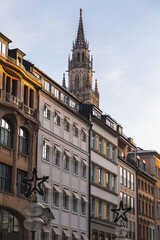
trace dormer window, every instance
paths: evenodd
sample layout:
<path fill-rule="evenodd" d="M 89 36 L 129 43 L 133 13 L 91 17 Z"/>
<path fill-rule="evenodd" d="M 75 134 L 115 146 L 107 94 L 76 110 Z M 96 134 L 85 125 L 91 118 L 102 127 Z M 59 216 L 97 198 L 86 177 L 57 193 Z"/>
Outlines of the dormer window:
<path fill-rule="evenodd" d="M 2 55 L 6 55 L 6 51 L 7 47 L 6 44 L 5 44 L 0 41 L 0 53 L 1 51 Z"/>

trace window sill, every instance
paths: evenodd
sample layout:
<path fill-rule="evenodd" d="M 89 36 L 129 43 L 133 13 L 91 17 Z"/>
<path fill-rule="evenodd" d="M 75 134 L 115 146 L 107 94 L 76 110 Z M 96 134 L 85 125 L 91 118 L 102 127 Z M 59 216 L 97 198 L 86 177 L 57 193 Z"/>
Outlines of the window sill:
<path fill-rule="evenodd" d="M 53 164 L 56 168 L 60 169 L 60 165 L 58 165 L 54 163 Z"/>
<path fill-rule="evenodd" d="M 72 210 L 72 214 L 77 215 L 78 215 L 78 211 L 76 211 Z"/>
<path fill-rule="evenodd" d="M 50 164 L 50 161 L 46 160 L 42 158 L 42 161 L 48 164 Z"/>
<path fill-rule="evenodd" d="M 68 169 L 63 168 L 64 171 L 68 173 L 71 171 Z"/>
<path fill-rule="evenodd" d="M 63 208 L 62 210 L 66 212 L 69 212 L 69 209 Z"/>
<path fill-rule="evenodd" d="M 77 177 L 78 177 L 78 173 L 72 172 L 73 175 Z"/>
<path fill-rule="evenodd" d="M 57 209 L 61 208 L 57 205 L 52 204 L 52 208 L 53 206 L 56 210 Z"/>

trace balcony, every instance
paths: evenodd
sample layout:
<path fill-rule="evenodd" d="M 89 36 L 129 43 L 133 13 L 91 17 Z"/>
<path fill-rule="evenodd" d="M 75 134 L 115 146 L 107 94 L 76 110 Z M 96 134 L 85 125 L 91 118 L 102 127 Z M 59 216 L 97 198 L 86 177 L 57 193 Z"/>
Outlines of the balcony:
<path fill-rule="evenodd" d="M 22 111 L 24 110 L 24 112 L 28 115 L 32 116 L 33 117 L 37 117 L 35 116 L 36 112 L 35 110 L 31 108 L 26 105 L 24 105 L 22 101 L 15 96 L 9 93 L 5 92 L 4 91 L 0 89 L 0 101 L 11 104 L 13 106 Z"/>
<path fill-rule="evenodd" d="M 34 116 L 35 110 L 25 105 L 24 104 L 24 109 L 25 113 L 26 113 L 31 116 Z"/>
<path fill-rule="evenodd" d="M 3 92 L 4 101 L 8 102 L 21 109 L 22 107 L 22 101 L 20 101 L 17 97 L 10 94 L 11 93 Z"/>

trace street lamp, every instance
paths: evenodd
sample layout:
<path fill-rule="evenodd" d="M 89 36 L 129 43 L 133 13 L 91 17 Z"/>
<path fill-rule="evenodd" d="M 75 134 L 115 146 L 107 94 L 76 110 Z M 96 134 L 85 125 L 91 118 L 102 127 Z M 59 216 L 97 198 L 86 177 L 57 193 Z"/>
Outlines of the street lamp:
<path fill-rule="evenodd" d="M 28 218 L 25 219 L 24 223 L 24 227 L 28 230 L 32 232 L 32 240 L 35 240 L 35 232 L 40 229 L 44 223 L 43 219 L 39 217 L 42 216 L 44 213 L 44 206 L 38 202 L 37 197 L 37 193 L 42 196 L 44 195 L 41 185 L 45 181 L 50 177 L 46 176 L 41 177 L 43 178 L 38 178 L 37 173 L 37 171 L 36 166 L 33 170 L 32 178 L 28 179 L 26 178 L 23 180 L 21 181 L 24 183 L 27 190 L 25 193 L 26 198 L 27 197 L 31 196 L 32 193 L 34 193 L 34 200 L 25 207 L 24 210 Z M 34 187 L 32 189 L 32 183 L 34 183 Z"/>

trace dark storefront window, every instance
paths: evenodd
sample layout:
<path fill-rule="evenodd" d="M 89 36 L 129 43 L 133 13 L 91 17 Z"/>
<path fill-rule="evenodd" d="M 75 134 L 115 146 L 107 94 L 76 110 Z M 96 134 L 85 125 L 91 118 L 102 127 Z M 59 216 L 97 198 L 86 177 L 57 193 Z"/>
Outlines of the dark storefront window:
<path fill-rule="evenodd" d="M 92 235 L 92 240 L 98 240 L 98 232 L 93 230 Z"/>
<path fill-rule="evenodd" d="M 17 218 L 9 212 L 3 209 L 0 209 L 0 240 L 22 240 L 23 238 L 23 231 L 20 231 L 20 224 Z"/>

